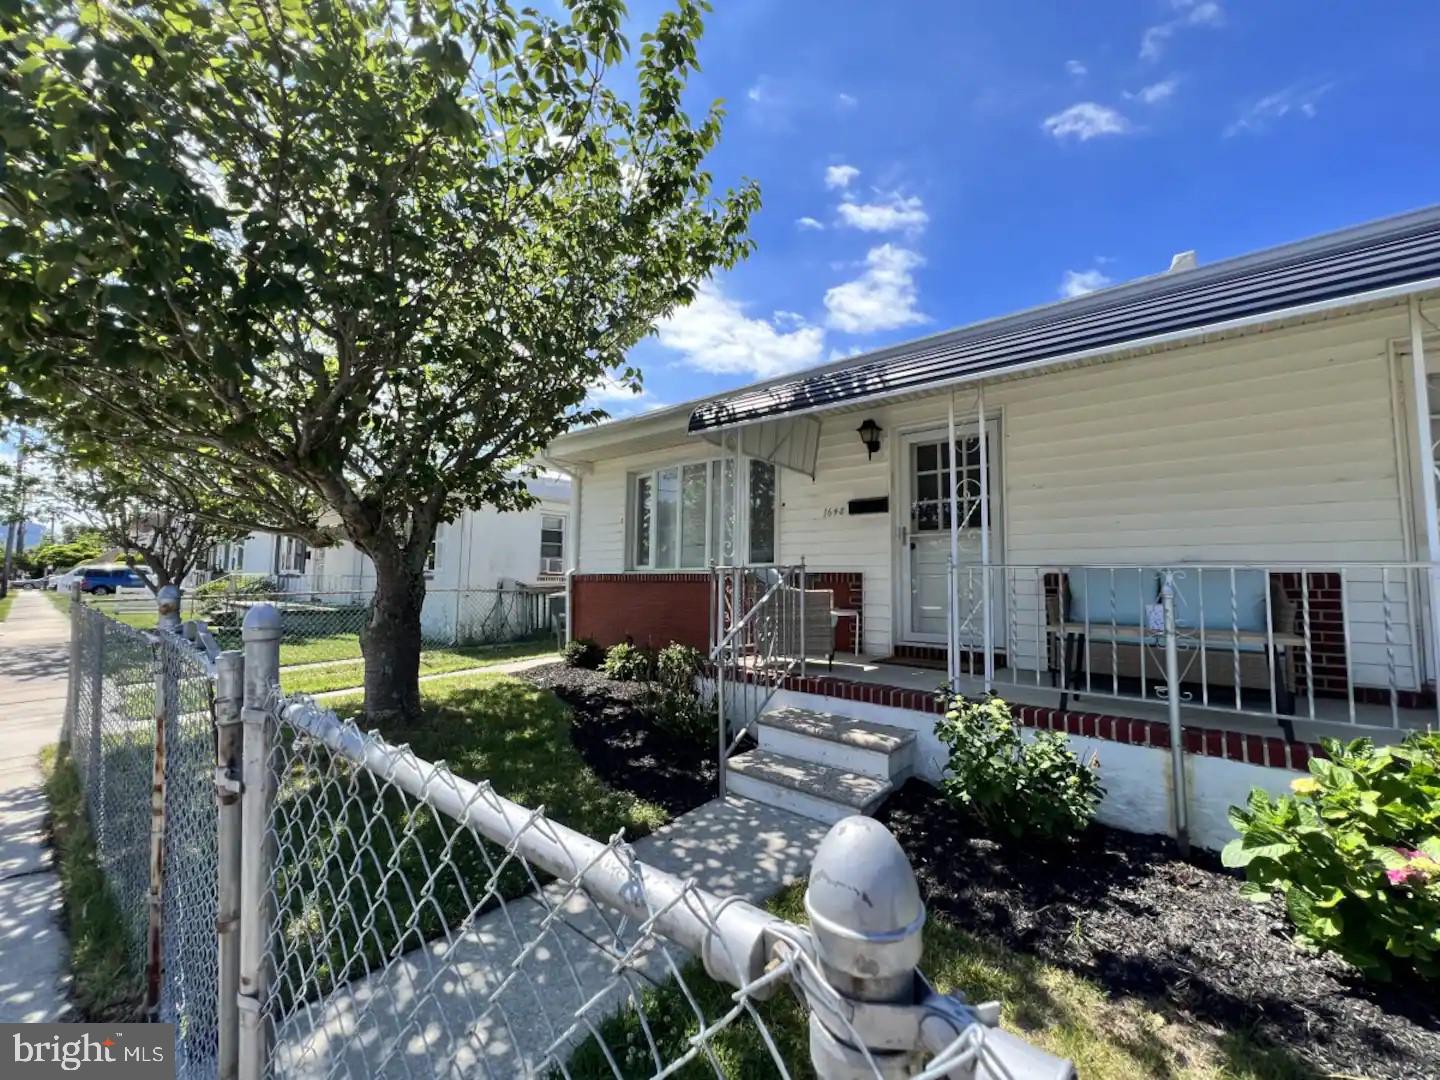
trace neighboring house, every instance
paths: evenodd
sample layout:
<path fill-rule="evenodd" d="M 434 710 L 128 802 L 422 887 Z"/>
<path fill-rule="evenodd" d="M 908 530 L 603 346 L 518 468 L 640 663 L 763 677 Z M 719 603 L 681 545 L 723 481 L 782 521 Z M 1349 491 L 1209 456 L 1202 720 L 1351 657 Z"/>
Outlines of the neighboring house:
<path fill-rule="evenodd" d="M 724 638 L 719 675 L 745 690 L 745 723 L 783 703 L 829 714 L 802 722 L 769 715 L 759 726 L 760 748 L 729 762 L 730 786 L 824 816 L 873 806 L 907 769 L 936 778 L 944 758 L 931 732 L 934 687 L 946 678 L 970 694 L 990 687 L 1016 703 L 1027 726 L 1067 730 L 1105 763 L 1108 821 L 1174 831 L 1164 670 L 1164 581 L 1173 578 L 1191 834 L 1211 846 L 1226 836 L 1225 809 L 1255 783 L 1281 790 L 1323 734 L 1379 734 L 1436 721 L 1432 565 L 1439 563 L 1429 385 L 1440 371 L 1440 207 L 1203 267 L 1187 252 L 1168 272 L 687 404 L 566 434 L 546 454 L 575 477 L 577 555 L 569 608 L 572 633 L 601 641 L 710 646 Z M 870 783 L 852 749 L 865 720 L 907 731 Z M 760 599 L 779 579 L 796 586 L 803 560 L 810 663 L 802 674 L 795 659 L 800 593 L 788 588 Z M 745 567 L 719 576 L 739 583 L 740 603 L 718 602 L 712 563 Z"/>
<path fill-rule="evenodd" d="M 464 512 L 456 521 L 440 525 L 429 561 L 424 619 L 426 633 L 443 637 L 455 627 L 490 611 L 478 590 L 554 591 L 562 587 L 569 556 L 570 481 L 564 477 L 543 475 L 526 483 L 539 502 L 529 510 L 505 513 L 490 509 Z M 371 560 L 347 541 L 328 547 L 312 547 L 294 536 L 256 531 L 240 542 L 215 547 L 207 568 L 211 575 L 259 575 L 273 580 L 280 591 L 332 600 L 347 598 L 358 603 L 374 591 L 375 576 Z"/>

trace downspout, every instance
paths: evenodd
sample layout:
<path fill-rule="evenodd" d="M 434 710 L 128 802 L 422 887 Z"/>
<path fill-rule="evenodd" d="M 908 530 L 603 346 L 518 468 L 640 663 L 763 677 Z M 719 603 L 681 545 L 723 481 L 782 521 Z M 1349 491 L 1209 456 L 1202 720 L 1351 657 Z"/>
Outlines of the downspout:
<path fill-rule="evenodd" d="M 1411 394 L 1416 424 L 1416 443 L 1415 448 L 1425 519 L 1428 568 L 1431 650 L 1431 675 L 1440 687 L 1440 510 L 1437 506 L 1436 473 L 1429 409 L 1427 371 L 1423 335 L 1423 325 L 1418 297 L 1412 295 L 1409 300 L 1409 316 L 1411 364 Z"/>

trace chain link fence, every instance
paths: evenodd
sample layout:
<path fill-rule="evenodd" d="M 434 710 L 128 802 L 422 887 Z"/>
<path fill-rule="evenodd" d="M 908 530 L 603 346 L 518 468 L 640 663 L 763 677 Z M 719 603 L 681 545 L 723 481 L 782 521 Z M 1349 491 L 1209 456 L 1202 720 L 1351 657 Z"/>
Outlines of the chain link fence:
<path fill-rule="evenodd" d="M 300 696 L 282 697 L 278 689 L 287 611 L 259 605 L 245 615 L 244 653 L 222 653 L 202 624 L 146 633 L 75 603 L 69 736 L 106 877 L 126 918 L 127 946 L 148 976 L 154 1017 L 177 1026 L 177 1074 L 184 1078 L 518 1076 L 716 1076 L 933 1077 L 1067 1080 L 1070 1067 L 995 1027 L 998 1010 L 933 991 L 917 969 L 924 912 L 913 874 L 896 840 L 874 820 L 851 818 L 832 829 L 815 857 L 806 902 L 811 926 L 789 923 L 737 897 L 721 897 L 642 861 L 620 833 L 600 841 L 397 745 Z"/>
<path fill-rule="evenodd" d="M 147 1001 L 159 1020 L 177 1025 L 177 1062 L 186 1076 L 214 1076 L 217 1050 L 216 836 L 213 668 L 205 653 L 175 633 L 143 631 L 111 619 L 93 606 L 77 604 L 71 606 L 74 683 L 68 725 L 70 753 L 81 783 L 100 865 L 125 924 L 125 942 L 132 970 L 145 976 Z"/>

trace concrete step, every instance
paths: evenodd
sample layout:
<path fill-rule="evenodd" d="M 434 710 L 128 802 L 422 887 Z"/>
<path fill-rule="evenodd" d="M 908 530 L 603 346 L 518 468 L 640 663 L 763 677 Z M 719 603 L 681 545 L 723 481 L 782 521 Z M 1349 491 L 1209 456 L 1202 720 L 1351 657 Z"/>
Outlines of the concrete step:
<path fill-rule="evenodd" d="M 727 790 L 731 793 L 829 824 L 849 816 L 871 814 L 895 787 L 891 781 L 774 753 L 763 749 L 755 749 L 727 760 Z"/>
<path fill-rule="evenodd" d="M 914 768 L 916 737 L 912 730 L 798 707 L 784 707 L 766 711 L 758 720 L 758 742 L 761 749 L 785 756 L 898 783 L 908 776 Z"/>

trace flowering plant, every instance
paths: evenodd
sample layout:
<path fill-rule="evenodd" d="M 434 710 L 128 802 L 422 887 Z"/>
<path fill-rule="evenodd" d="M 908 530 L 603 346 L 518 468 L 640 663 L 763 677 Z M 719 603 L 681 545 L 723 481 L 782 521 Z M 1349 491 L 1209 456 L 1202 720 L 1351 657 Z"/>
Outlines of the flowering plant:
<path fill-rule="evenodd" d="M 1370 976 L 1383 979 L 1404 971 L 1440 979 L 1440 733 L 1413 733 L 1399 746 L 1377 747 L 1366 738 L 1343 745 L 1331 739 L 1324 743 L 1326 758 L 1312 758 L 1309 775 L 1292 781 L 1292 794 L 1273 798 L 1260 788 L 1252 792 L 1246 808 L 1231 808 L 1231 820 L 1240 834 L 1222 853 L 1226 865 L 1244 868 L 1248 880 L 1241 892 L 1259 901 L 1275 895 L 1282 898 L 1301 944 L 1338 953 Z"/>

